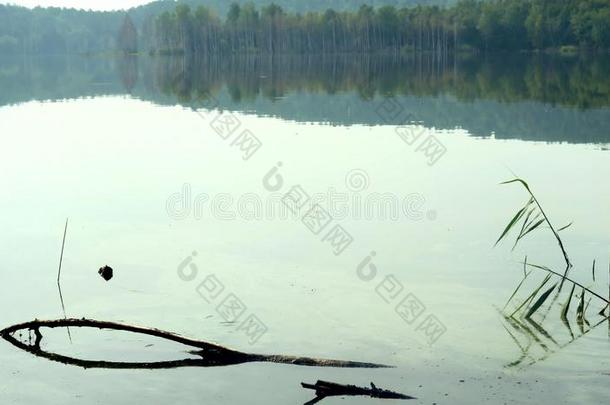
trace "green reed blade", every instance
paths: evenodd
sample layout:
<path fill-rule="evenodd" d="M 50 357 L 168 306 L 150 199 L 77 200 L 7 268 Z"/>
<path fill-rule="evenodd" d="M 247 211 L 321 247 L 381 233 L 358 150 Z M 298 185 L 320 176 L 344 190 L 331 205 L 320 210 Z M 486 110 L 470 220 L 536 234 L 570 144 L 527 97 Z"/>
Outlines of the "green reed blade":
<path fill-rule="evenodd" d="M 543 304 L 548 298 L 557 285 L 557 283 L 556 283 L 542 294 L 535 303 L 534 303 L 525 316 L 526 319 L 530 318 Z"/>
<path fill-rule="evenodd" d="M 548 274 L 547 275 L 542 282 L 539 287 L 535 289 L 525 301 L 510 315 L 512 317 L 518 312 L 527 304 L 533 299 L 549 280 L 551 276 L 552 275 Z"/>
<path fill-rule="evenodd" d="M 583 288 L 581 293 L 579 307 L 578 305 L 577 312 L 577 319 L 580 323 L 584 318 L 584 305 L 585 307 L 584 298 L 585 292 L 584 288 Z"/>
<path fill-rule="evenodd" d="M 532 271 L 530 269 L 530 272 L 525 274 L 523 278 L 511 295 L 507 301 L 505 305 L 502 310 L 504 311 L 510 302 L 514 297 L 520 288 L 526 280 L 529 275 L 530 275 Z"/>
<path fill-rule="evenodd" d="M 518 211 L 508 224 L 494 245 L 495 246 L 502 240 L 519 220 L 522 217 L 529 206 L 532 203 L 533 199 L 530 199 L 526 205 Z"/>
<path fill-rule="evenodd" d="M 576 285 L 574 284 L 573 283 L 571 291 L 568 298 L 564 304 L 562 308 L 561 315 L 561 319 L 567 322 L 567 312 L 568 312 L 572 297 L 575 290 Z"/>

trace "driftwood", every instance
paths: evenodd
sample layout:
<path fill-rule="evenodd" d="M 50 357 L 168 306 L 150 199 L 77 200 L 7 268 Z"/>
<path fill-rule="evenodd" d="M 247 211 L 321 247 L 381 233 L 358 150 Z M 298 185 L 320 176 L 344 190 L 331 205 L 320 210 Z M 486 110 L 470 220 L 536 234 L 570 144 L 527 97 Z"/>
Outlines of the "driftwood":
<path fill-rule="evenodd" d="M 377 388 L 371 381 L 371 388 L 364 388 L 351 385 L 345 385 L 319 380 L 314 384 L 301 383 L 303 388 L 315 390 L 316 397 L 303 405 L 312 405 L 330 396 L 368 396 L 373 398 L 390 399 L 399 399 L 408 400 L 417 398 L 390 391 Z"/>
<path fill-rule="evenodd" d="M 161 369 L 183 367 L 201 367 L 224 366 L 252 362 L 268 362 L 306 366 L 354 368 L 387 368 L 392 366 L 379 364 L 349 361 L 321 359 L 306 357 L 246 353 L 231 349 L 212 343 L 186 338 L 166 331 L 110 322 L 100 321 L 82 318 L 82 319 L 36 320 L 11 326 L 0 331 L 0 337 L 17 347 L 34 355 L 53 361 L 86 368 L 127 369 Z M 41 347 L 42 335 L 40 328 L 62 328 L 64 327 L 86 327 L 130 332 L 152 336 L 183 344 L 194 349 L 188 353 L 202 357 L 180 359 L 169 361 L 147 362 L 123 362 L 88 360 L 79 359 L 55 353 L 46 352 Z M 15 333 L 21 331 L 34 332 L 35 340 L 33 344 L 27 344 L 14 337 Z"/>

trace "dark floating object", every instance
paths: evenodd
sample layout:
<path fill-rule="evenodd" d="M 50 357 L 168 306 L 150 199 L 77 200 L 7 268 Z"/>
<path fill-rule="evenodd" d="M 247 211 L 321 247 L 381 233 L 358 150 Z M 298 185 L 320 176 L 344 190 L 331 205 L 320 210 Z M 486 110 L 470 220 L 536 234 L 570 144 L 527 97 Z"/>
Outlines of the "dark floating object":
<path fill-rule="evenodd" d="M 379 389 L 371 382 L 371 388 L 364 388 L 351 385 L 345 385 L 324 381 L 318 380 L 315 385 L 305 383 L 301 383 L 303 388 L 315 390 L 317 396 L 312 400 L 303 405 L 312 405 L 330 396 L 368 396 L 373 398 L 388 399 L 401 399 L 405 400 L 415 399 L 417 398 L 387 390 Z"/>
<path fill-rule="evenodd" d="M 0 337 L 17 347 L 38 357 L 65 364 L 88 368 L 121 369 L 165 369 L 183 367 L 200 367 L 223 366 L 253 362 L 268 362 L 306 366 L 356 368 L 387 368 L 391 366 L 378 364 L 348 361 L 321 359 L 291 356 L 255 354 L 241 352 L 208 342 L 189 339 L 169 332 L 111 322 L 99 321 L 82 318 L 83 319 L 36 320 L 11 326 L 0 331 Z M 41 347 L 42 335 L 40 328 L 61 328 L 64 327 L 83 327 L 123 331 L 147 335 L 156 337 L 183 344 L 193 348 L 189 353 L 202 358 L 186 358 L 167 361 L 147 362 L 124 362 L 89 360 L 74 358 L 59 354 L 44 351 Z M 14 337 L 23 331 L 34 332 L 35 341 L 27 344 Z"/>
<path fill-rule="evenodd" d="M 106 265 L 99 269 L 98 273 L 105 281 L 109 281 L 113 276 L 113 269 L 110 267 Z"/>

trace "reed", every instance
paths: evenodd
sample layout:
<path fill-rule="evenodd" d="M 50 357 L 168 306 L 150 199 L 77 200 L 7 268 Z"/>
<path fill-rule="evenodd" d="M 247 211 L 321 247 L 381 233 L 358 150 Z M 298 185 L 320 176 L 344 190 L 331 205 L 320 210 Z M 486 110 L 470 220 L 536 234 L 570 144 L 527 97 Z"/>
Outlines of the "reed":
<path fill-rule="evenodd" d="M 67 318 L 64 301 L 61 286 L 61 271 L 62 267 L 66 238 L 69 218 L 66 218 L 63 236 L 60 257 L 57 278 L 57 285 L 63 314 L 65 320 Z M 70 342 L 72 341 L 71 333 L 69 327 L 66 327 L 68 335 Z"/>
<path fill-rule="evenodd" d="M 592 299 L 600 301 L 604 306 L 598 315 L 604 316 L 605 309 L 610 307 L 610 282 L 609 286 L 609 298 L 604 297 L 590 288 L 569 277 L 568 273 L 573 267 L 560 233 L 570 227 L 572 223 L 559 228 L 555 227 L 538 199 L 527 182 L 519 177 L 500 184 L 520 184 L 527 192 L 527 200 L 512 217 L 504 228 L 494 245 L 494 247 L 514 233 L 513 251 L 525 237 L 539 230 L 548 228 L 559 246 L 565 265 L 563 274 L 548 267 L 528 262 L 527 255 L 523 262 L 524 276 L 515 289 L 504 306 L 503 311 L 513 302 L 517 300 L 519 291 L 523 288 L 532 270 L 537 269 L 547 273 L 541 283 L 537 285 L 525 299 L 515 304 L 515 308 L 508 316 L 512 318 L 518 315 L 526 319 L 531 319 L 556 291 L 549 308 L 559 296 L 565 283 L 571 284 L 571 291 L 561 308 L 560 315 L 561 321 L 567 322 L 571 302 L 576 299 L 579 301 L 576 311 L 576 320 L 579 326 L 588 325 L 585 314 Z M 593 260 L 592 269 L 592 281 L 596 283 L 596 260 Z M 546 284 L 556 280 L 551 286 L 545 289 Z M 580 294 L 575 297 L 574 292 L 578 287 Z M 527 268 L 533 269 L 528 273 Z M 585 301 L 588 295 L 589 300 Z"/>
<path fill-rule="evenodd" d="M 565 266 L 562 272 L 556 271 L 545 265 L 535 264 L 526 256 L 522 263 L 523 267 L 523 277 L 517 285 L 501 311 L 504 319 L 507 323 L 505 327 L 511 339 L 517 344 L 520 354 L 518 359 L 507 364 L 509 368 L 532 365 L 548 358 L 554 353 L 567 347 L 605 322 L 608 322 L 608 332 L 610 337 L 610 310 L 606 316 L 605 310 L 610 307 L 610 262 L 608 270 L 609 274 L 608 294 L 607 298 L 593 290 L 592 286 L 587 286 L 572 278 L 569 273 L 573 266 L 560 233 L 570 227 L 572 223 L 556 229 L 539 201 L 526 181 L 516 178 L 501 184 L 521 184 L 527 192 L 527 199 L 512 217 L 502 231 L 494 246 L 514 235 L 512 250 L 527 237 L 548 228 L 560 249 Z M 568 294 L 559 307 L 559 318 L 569 333 L 569 340 L 562 344 L 542 326 L 555 307 L 555 303 L 561 298 L 564 284 L 571 286 Z M 602 319 L 591 324 L 587 318 L 587 312 L 590 304 L 597 302 L 605 306 L 597 313 Z M 598 279 L 596 272 L 597 263 L 594 259 L 591 269 L 593 287 Z M 570 325 L 570 317 L 576 321 L 580 333 L 576 334 Z M 532 276 L 533 271 L 541 271 L 545 276 L 540 280 Z M 542 357 L 536 355 L 536 351 L 542 351 Z M 570 308 L 574 309 L 571 316 Z M 518 337 L 526 341 L 521 342 Z"/>

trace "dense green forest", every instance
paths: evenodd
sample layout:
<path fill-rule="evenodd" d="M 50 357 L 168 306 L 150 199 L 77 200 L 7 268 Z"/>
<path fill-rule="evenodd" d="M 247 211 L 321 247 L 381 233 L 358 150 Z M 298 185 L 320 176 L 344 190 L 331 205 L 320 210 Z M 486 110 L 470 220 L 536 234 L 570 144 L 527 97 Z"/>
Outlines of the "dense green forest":
<path fill-rule="evenodd" d="M 0 54 L 31 53 L 45 53 L 43 54 L 101 52 L 116 48 L 116 37 L 122 17 L 119 13 L 109 12 L 91 12 L 79 10 L 52 8 L 37 8 L 32 10 L 22 7 L 0 5 Z"/>
<path fill-rule="evenodd" d="M 395 52 L 421 50 L 444 51 L 456 49 L 497 50 L 525 50 L 572 46 L 600 49 L 610 48 L 610 0 L 488 0 L 461 0 L 451 7 L 425 6 L 397 8 L 393 6 L 372 7 L 364 4 L 358 10 L 341 12 L 330 9 L 325 11 L 301 13 L 288 12 L 273 3 L 258 10 L 252 2 L 243 6 L 232 3 L 226 17 L 222 19 L 205 6 L 193 10 L 185 5 L 178 5 L 174 12 L 165 12 L 144 28 L 144 37 L 150 40 L 145 45 L 149 51 L 166 52 L 207 53 L 255 51 L 273 52 L 365 52 L 388 50 Z"/>
<path fill-rule="evenodd" d="M 23 7 L 0 4 L 0 55 L 5 54 L 27 53 L 46 54 L 68 53 L 75 54 L 109 52 L 117 49 L 117 35 L 123 24 L 126 12 L 101 12 L 56 8 L 38 8 L 30 9 Z M 141 37 L 144 30 L 150 36 L 149 28 L 156 17 L 167 11 L 173 12 L 177 5 L 185 5 L 194 10 L 203 5 L 214 11 L 216 15 L 223 16 L 229 11 L 230 1 L 224 0 L 161 0 L 127 10 Z M 274 0 L 283 10 L 300 12 L 324 10 L 329 7 L 339 10 L 353 10 L 365 1 L 375 6 L 392 5 L 399 7 L 422 4 L 427 5 L 444 5 L 452 3 L 456 0 Z M 253 0 L 253 4 L 260 7 L 271 4 L 273 0 Z M 246 0 L 236 0 L 237 4 L 246 4 Z M 140 43 L 146 43 L 145 38 L 140 38 Z"/>
<path fill-rule="evenodd" d="M 286 52 L 301 53 L 399 51 L 431 50 L 444 52 L 456 49 L 481 50 L 531 50 L 570 46 L 592 49 L 610 49 L 610 0 L 432 0 L 347 0 L 325 1 L 277 0 L 273 3 L 267 0 L 229 2 L 222 0 L 182 0 L 178 2 L 164 0 L 137 7 L 126 12 L 98 12 L 52 8 L 36 8 L 32 10 L 21 7 L 0 5 L 0 54 L 14 53 L 97 53 L 117 50 L 166 53 Z M 127 41 L 119 32 L 131 34 Z"/>
<path fill-rule="evenodd" d="M 455 4 L 458 0 L 232 0 L 179 0 L 180 4 L 187 5 L 194 10 L 199 6 L 205 5 L 216 12 L 220 16 L 226 16 L 232 2 L 242 6 L 251 3 L 257 8 L 261 8 L 268 5 L 275 4 L 287 11 L 303 13 L 311 11 L 324 11 L 329 8 L 338 11 L 343 11 L 356 10 L 363 4 L 367 4 L 375 8 L 383 6 L 393 6 L 398 8 L 405 7 L 410 7 L 419 5 L 428 6 L 446 6 Z M 175 2 L 164 0 L 159 0 L 129 11 L 134 13 L 134 17 L 140 24 L 146 15 L 158 15 L 166 11 L 173 11 L 176 6 Z"/>

